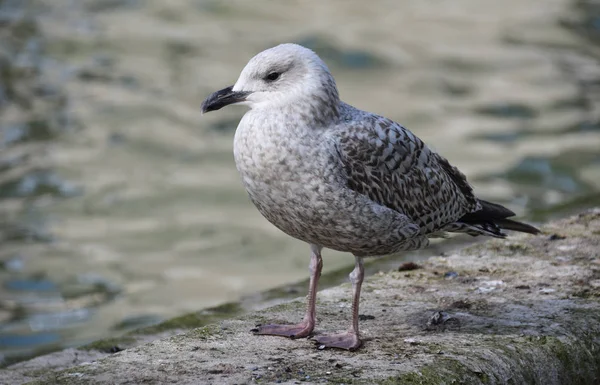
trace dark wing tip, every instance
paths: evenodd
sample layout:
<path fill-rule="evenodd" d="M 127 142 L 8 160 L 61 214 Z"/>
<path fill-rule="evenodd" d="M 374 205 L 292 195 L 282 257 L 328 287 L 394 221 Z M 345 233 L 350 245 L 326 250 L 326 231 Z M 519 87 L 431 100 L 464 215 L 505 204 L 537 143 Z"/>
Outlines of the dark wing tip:
<path fill-rule="evenodd" d="M 532 234 L 539 234 L 540 230 L 530 225 L 520 222 L 508 219 L 507 218 L 517 215 L 514 212 L 501 205 L 479 199 L 482 209 L 465 215 L 458 221 L 471 224 L 493 223 L 502 229 L 510 230 Z"/>
<path fill-rule="evenodd" d="M 494 221 L 497 225 L 503 229 L 527 233 L 535 235 L 540 233 L 541 231 L 537 228 L 533 226 L 520 222 L 508 219 L 500 219 Z"/>

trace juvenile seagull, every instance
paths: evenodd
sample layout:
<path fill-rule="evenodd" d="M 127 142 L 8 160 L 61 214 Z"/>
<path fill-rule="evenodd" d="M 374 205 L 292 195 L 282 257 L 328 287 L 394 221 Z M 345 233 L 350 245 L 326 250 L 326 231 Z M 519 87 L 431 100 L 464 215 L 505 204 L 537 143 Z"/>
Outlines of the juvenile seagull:
<path fill-rule="evenodd" d="M 506 238 L 505 229 L 535 234 L 540 231 L 534 227 L 508 219 L 515 214 L 503 206 L 478 199 L 463 174 L 443 157 L 431 150 L 414 134 L 399 124 L 384 117 L 357 109 L 340 100 L 335 82 L 327 66 L 313 51 L 296 44 L 282 44 L 256 54 L 243 69 L 235 85 L 213 93 L 202 104 L 202 113 L 216 110 L 231 104 L 241 104 L 250 107 L 239 123 L 234 138 L 234 156 L 236 165 L 251 200 L 265 218 L 285 233 L 309 244 L 311 251 L 308 303 L 304 319 L 297 325 L 267 324 L 254 329 L 255 334 L 284 336 L 294 338 L 309 337 L 313 332 L 316 316 L 315 306 L 317 286 L 322 267 L 321 251 L 323 247 L 351 253 L 355 256 L 355 267 L 349 276 L 353 287 L 352 323 L 345 333 L 315 336 L 316 342 L 321 346 L 354 350 L 361 345 L 358 323 L 359 298 L 364 275 L 363 258 L 422 248 L 428 245 L 428 238 L 446 232 L 463 232 L 473 236 L 486 235 L 498 238 Z"/>

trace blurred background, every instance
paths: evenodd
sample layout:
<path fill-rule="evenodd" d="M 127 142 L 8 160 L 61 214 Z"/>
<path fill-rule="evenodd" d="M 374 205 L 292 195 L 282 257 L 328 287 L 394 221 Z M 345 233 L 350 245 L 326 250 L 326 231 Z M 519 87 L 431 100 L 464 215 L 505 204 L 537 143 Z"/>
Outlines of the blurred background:
<path fill-rule="evenodd" d="M 5 364 L 18 357 L 84 343 L 301 280 L 307 277 L 308 247 L 278 231 L 259 215 L 247 198 L 233 163 L 232 137 L 244 106 L 200 116 L 200 103 L 209 93 L 234 83 L 243 66 L 257 52 L 283 42 L 296 42 L 313 49 L 326 61 L 335 76 L 343 99 L 354 106 L 388 116 L 409 128 L 466 173 L 481 197 L 507 205 L 526 220 L 538 222 L 600 204 L 600 1 L 588 0 L 453 0 L 355 1 L 85 0 L 0 0 L 0 360 Z M 325 271 L 350 268 L 354 261 L 347 255 L 326 251 Z"/>

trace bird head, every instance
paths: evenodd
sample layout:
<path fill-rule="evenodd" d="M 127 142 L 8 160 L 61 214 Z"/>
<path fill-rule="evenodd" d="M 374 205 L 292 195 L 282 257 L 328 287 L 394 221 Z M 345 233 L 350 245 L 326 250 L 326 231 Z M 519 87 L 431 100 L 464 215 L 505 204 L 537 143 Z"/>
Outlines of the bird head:
<path fill-rule="evenodd" d="M 220 109 L 228 105 L 235 104 L 246 105 L 252 109 L 269 108 L 282 108 L 307 103 L 311 104 L 324 103 L 335 104 L 336 108 L 339 100 L 336 84 L 326 65 L 312 50 L 296 44 L 287 43 L 279 45 L 261 52 L 252 58 L 244 68 L 235 84 L 211 94 L 202 104 L 203 113 Z"/>

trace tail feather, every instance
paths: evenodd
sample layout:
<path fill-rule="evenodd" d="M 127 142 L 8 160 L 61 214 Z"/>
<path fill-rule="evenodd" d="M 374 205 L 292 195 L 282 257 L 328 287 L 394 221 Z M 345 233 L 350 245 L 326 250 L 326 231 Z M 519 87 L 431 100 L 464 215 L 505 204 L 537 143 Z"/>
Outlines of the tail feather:
<path fill-rule="evenodd" d="M 494 223 L 503 229 L 521 232 L 532 234 L 536 234 L 540 233 L 540 230 L 532 226 L 525 223 L 520 222 L 508 219 L 499 219 L 494 221 Z"/>
<path fill-rule="evenodd" d="M 482 200 L 478 200 L 483 208 L 475 212 L 469 213 L 460 218 L 457 222 L 467 225 L 473 231 L 463 231 L 473 235 L 489 235 L 504 238 L 506 235 L 500 230 L 504 229 L 532 234 L 539 234 L 540 230 L 530 225 L 506 218 L 517 215 L 515 213 L 501 205 Z M 480 234 L 476 234 L 476 230 L 480 230 Z"/>

